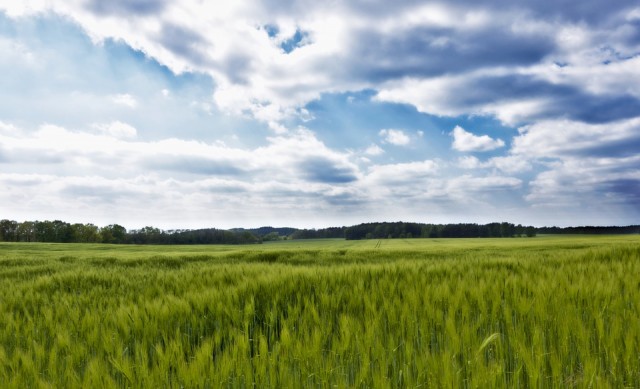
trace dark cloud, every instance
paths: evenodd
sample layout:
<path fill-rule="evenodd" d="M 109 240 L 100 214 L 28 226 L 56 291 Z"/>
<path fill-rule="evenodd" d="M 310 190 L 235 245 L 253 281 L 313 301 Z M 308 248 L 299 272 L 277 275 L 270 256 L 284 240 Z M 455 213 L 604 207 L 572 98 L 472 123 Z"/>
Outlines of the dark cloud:
<path fill-rule="evenodd" d="M 601 141 L 579 149 L 573 150 L 567 150 L 566 154 L 571 155 L 575 155 L 585 157 L 611 157 L 622 158 L 637 155 L 640 148 L 640 133 L 639 131 L 635 137 L 620 139 L 609 141 Z"/>
<path fill-rule="evenodd" d="M 332 184 L 348 183 L 357 180 L 355 173 L 351 168 L 338 166 L 334 162 L 324 158 L 314 158 L 301 162 L 300 169 L 305 179 L 316 182 Z"/>
<path fill-rule="evenodd" d="M 166 7 L 167 2 L 163 0 L 91 0 L 85 5 L 88 9 L 97 14 L 103 14 L 124 16 L 147 15 L 156 14 L 162 11 Z"/>
<path fill-rule="evenodd" d="M 361 206 L 368 203 L 368 201 L 359 196 L 349 193 L 342 193 L 340 194 L 332 195 L 328 195 L 324 197 L 325 201 L 333 206 L 342 207 L 352 207 Z"/>
<path fill-rule="evenodd" d="M 185 58 L 194 64 L 203 65 L 208 62 L 206 55 L 199 46 L 203 44 L 206 41 L 196 32 L 184 27 L 169 23 L 167 23 L 162 28 L 159 39 L 163 46 L 178 56 Z"/>
<path fill-rule="evenodd" d="M 573 0 L 541 1 L 537 0 L 523 0 L 515 2 L 510 0 L 484 0 L 480 2 L 472 0 L 451 0 L 445 4 L 463 10 L 483 9 L 495 12 L 516 12 L 521 14 L 525 13 L 533 17 L 545 20 L 556 20 L 577 23 L 601 24 L 610 23 L 612 18 L 620 16 L 620 9 L 630 9 L 638 5 L 636 0 L 613 0 L 609 1 L 595 0 L 586 0 L 577 2 Z M 349 2 L 349 8 L 354 12 L 375 17 L 384 17 L 395 12 L 409 10 L 413 7 L 424 4 L 424 0 L 407 0 L 391 2 L 383 1 L 357 0 Z M 279 7 L 284 7 L 286 2 L 282 2 Z M 275 0 L 269 1 L 276 4 Z"/>
<path fill-rule="evenodd" d="M 613 192 L 620 196 L 623 202 L 629 204 L 636 204 L 638 210 L 640 210 L 640 179 L 620 179 L 616 180 L 612 180 L 606 181 L 601 189 L 602 192 L 609 193 Z"/>
<path fill-rule="evenodd" d="M 592 94 L 571 85 L 554 84 L 532 76 L 512 74 L 503 76 L 490 76 L 471 79 L 454 89 L 449 90 L 447 104 L 460 111 L 473 112 L 475 108 L 480 107 L 492 102 L 496 103 L 522 100 L 537 99 L 548 102 L 541 112 L 527 118 L 530 121 L 534 120 L 554 118 L 564 118 L 592 124 L 606 123 L 636 117 L 640 112 L 640 100 L 633 96 L 627 95 Z"/>
<path fill-rule="evenodd" d="M 226 58 L 224 62 L 220 65 L 231 82 L 242 85 L 246 85 L 251 74 L 251 68 L 252 58 L 246 53 L 237 52 L 230 55 Z"/>
<path fill-rule="evenodd" d="M 429 77 L 463 72 L 475 69 L 496 66 L 511 66 L 535 64 L 555 50 L 555 44 L 549 36 L 535 35 L 517 36 L 500 28 L 493 28 L 474 33 L 460 32 L 450 29 L 437 29 L 420 27 L 398 34 L 381 35 L 363 31 L 357 39 L 358 43 L 351 63 L 352 77 L 378 82 L 405 77 Z"/>

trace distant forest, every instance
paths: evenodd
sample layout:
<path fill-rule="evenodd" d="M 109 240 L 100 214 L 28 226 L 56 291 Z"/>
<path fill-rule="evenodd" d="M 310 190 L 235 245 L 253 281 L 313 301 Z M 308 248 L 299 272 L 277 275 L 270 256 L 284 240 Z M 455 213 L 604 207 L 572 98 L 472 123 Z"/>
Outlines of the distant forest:
<path fill-rule="evenodd" d="M 0 221 L 0 241 L 11 242 L 103 243 L 124 244 L 253 244 L 281 240 L 339 238 L 349 240 L 376 239 L 445 238 L 522 237 L 533 237 L 539 234 L 640 234 L 640 225 L 619 227 L 615 226 L 599 227 L 595 226 L 573 227 L 539 227 L 516 225 L 504 222 L 500 223 L 478 224 L 473 223 L 441 224 L 410 223 L 400 222 L 366 223 L 348 227 L 334 227 L 319 229 L 306 229 L 263 227 L 252 229 L 239 228 L 226 230 L 212 228 L 187 230 L 163 230 L 153 227 L 130 230 L 117 224 L 101 227 L 91 224 L 69 223 L 58 220 L 50 221 L 31 221 L 19 222 L 5 219 Z"/>

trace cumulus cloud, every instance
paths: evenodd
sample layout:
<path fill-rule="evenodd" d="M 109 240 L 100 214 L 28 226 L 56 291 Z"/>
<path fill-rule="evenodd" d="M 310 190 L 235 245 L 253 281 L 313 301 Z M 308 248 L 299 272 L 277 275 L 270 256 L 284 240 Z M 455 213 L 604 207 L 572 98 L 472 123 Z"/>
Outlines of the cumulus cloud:
<path fill-rule="evenodd" d="M 48 155 L 59 156 L 76 174 L 93 172 L 109 176 L 132 176 L 150 174 L 164 176 L 168 173 L 175 178 L 197 175 L 216 176 L 232 176 L 240 180 L 259 180 L 263 176 L 278 177 L 281 182 L 302 184 L 306 181 L 333 184 L 350 182 L 359 178 L 358 167 L 352 162 L 349 154 L 337 152 L 330 149 L 309 130 L 299 129 L 287 136 L 271 137 L 267 145 L 251 149 L 235 148 L 219 143 L 210 143 L 172 138 L 155 141 L 144 141 L 135 139 L 135 129 L 124 123 L 115 122 L 93 127 L 101 130 L 99 134 L 70 130 L 54 125 L 42 125 L 37 132 L 31 134 L 21 131 L 15 134 L 0 135 L 0 141 L 9 155 L 42 156 Z M 49 167 L 43 165 L 41 171 L 46 172 Z M 56 171 L 65 171 L 55 169 L 50 170 L 52 174 Z"/>
<path fill-rule="evenodd" d="M 509 174 L 521 173 L 529 171 L 532 169 L 532 165 L 529 160 L 520 156 L 509 155 L 503 156 L 493 157 L 484 162 L 473 156 L 464 156 L 457 159 L 457 166 L 463 169 L 485 169 L 489 168 L 496 169 Z"/>
<path fill-rule="evenodd" d="M 531 125 L 520 128 L 518 136 L 513 139 L 513 152 L 519 155 L 531 157 L 550 157 L 561 158 L 569 156 L 614 156 L 621 157 L 636 154 L 640 147 L 640 118 L 628 119 L 605 124 L 591 124 L 567 120 L 555 120 L 541 121 Z"/>
<path fill-rule="evenodd" d="M 402 130 L 396 129 L 383 129 L 379 131 L 379 135 L 383 138 L 383 141 L 387 143 L 399 146 L 405 146 L 409 144 L 411 140 L 409 136 Z"/>
<path fill-rule="evenodd" d="M 286 136 L 271 137 L 267 145 L 250 149 L 229 147 L 223 144 L 175 139 L 148 141 L 120 136 L 112 124 L 104 126 L 100 134 L 69 130 L 55 125 L 45 125 L 33 132 L 19 130 L 14 133 L 0 133 L 2 163 L 9 167 L 0 177 L 0 187 L 11 187 L 0 195 L 2 202 L 31 204 L 13 211 L 26 214 L 38 212 L 37 218 L 55 214 L 58 219 L 66 212 L 93 218 L 99 213 L 102 221 L 110 213 L 123 218 L 122 223 L 135 215 L 141 221 L 148 211 L 137 209 L 141 203 L 155 203 L 154 209 L 163 209 L 162 214 L 184 207 L 179 213 L 188 217 L 189 213 L 201 220 L 202 215 L 235 215 L 253 212 L 273 218 L 275 210 L 299 211 L 310 215 L 332 204 L 336 213 L 338 207 L 336 202 L 343 200 L 345 205 L 358 203 L 358 191 L 344 186 L 359 180 L 361 175 L 350 154 L 332 151 L 309 130 L 299 129 Z M 72 199 L 77 206 L 72 213 L 67 205 Z M 160 220 L 169 216 L 156 214 L 147 216 Z M 24 196 L 34 196 L 27 202 L 23 201 Z M 266 213 L 261 207 L 272 209 Z M 242 200 L 237 196 L 243 192 Z"/>
<path fill-rule="evenodd" d="M 10 27 L 0 32 L 0 70 L 5 74 L 0 101 L 0 158 L 5 176 L 2 201 L 46 204 L 62 203 L 74 194 L 88 198 L 106 192 L 117 198 L 116 185 L 127 187 L 127 195 L 138 200 L 158 196 L 162 206 L 195 204 L 237 206 L 236 216 L 266 215 L 265 204 L 273 204 L 281 214 L 289 208 L 317 215 L 341 203 L 362 206 L 372 199 L 384 203 L 388 214 L 407 204 L 398 199 L 469 202 L 508 193 L 538 207 L 571 197 L 567 187 L 579 188 L 575 199 L 586 206 L 600 196 L 628 211 L 637 201 L 638 113 L 640 109 L 638 6 L 633 0 L 615 2 L 585 1 L 579 7 L 529 0 L 505 7 L 503 1 L 429 3 L 411 0 L 393 4 L 379 0 L 336 4 L 245 0 L 230 3 L 146 1 L 0 1 L 0 16 Z M 433 127 L 471 117 L 521 128 L 496 139 L 473 128 L 473 120 L 452 130 L 453 150 L 465 152 L 495 151 L 489 159 L 466 156 L 452 163 L 436 161 L 434 154 L 447 160 L 447 135 L 429 140 L 429 149 L 388 148 L 384 166 L 362 161 L 363 155 L 383 158 L 381 144 L 406 146 L 424 134 L 399 128 L 425 124 L 385 121 L 373 145 L 356 153 L 340 147 L 330 133 L 354 129 L 323 119 L 311 101 L 362 92 L 366 99 L 347 97 L 351 110 L 366 104 L 422 113 Z M 32 203 L 14 187 L 33 184 Z M 321 122 L 313 133 L 296 125 Z M 15 128 L 8 122 L 26 123 L 27 131 Z M 43 177 L 17 179 L 36 172 Z M 34 116 L 32 101 L 42 107 Z M 353 139 L 363 139 L 362 133 L 348 134 Z M 101 185 L 90 186 L 89 177 Z M 52 194 L 38 197 L 38 190 Z"/>
<path fill-rule="evenodd" d="M 637 152 L 640 148 L 640 119 L 635 118 L 606 124 L 590 124 L 566 120 L 546 121 L 521 128 L 518 136 L 514 138 L 512 151 L 515 157 L 526 160 L 539 161 L 546 164 L 546 169 L 536 175 L 530 185 L 531 189 L 526 199 L 538 207 L 564 207 L 569 215 L 577 209 L 589 209 L 588 213 L 592 218 L 627 219 L 637 217 L 640 213 L 637 206 L 640 181 L 638 170 L 640 159 Z"/>
<path fill-rule="evenodd" d="M 590 158 L 586 159 L 579 159 L 569 158 L 554 164 L 552 168 L 537 175 L 530 185 L 531 191 L 526 198 L 533 204 L 540 207 L 566 207 L 573 212 L 577 209 L 588 209 L 591 217 L 602 217 L 601 213 L 614 212 L 619 218 L 639 217 L 640 211 L 637 206 L 640 202 L 640 173 L 637 168 L 640 163 L 640 159 L 637 155 L 623 158 L 613 159 Z"/>
<path fill-rule="evenodd" d="M 176 72 L 195 71 L 206 73 L 215 80 L 214 98 L 219 107 L 230 112 L 250 114 L 260 118 L 266 109 L 272 121 L 275 112 L 281 117 L 299 114 L 298 108 L 323 94 L 372 88 L 379 91 L 379 100 L 409 103 L 431 114 L 491 114 L 513 123 L 545 112 L 563 97 L 561 85 L 574 87 L 577 101 L 564 103 L 575 106 L 602 90 L 614 90 L 613 73 L 626 72 L 638 79 L 633 65 L 640 41 L 633 36 L 637 6 L 626 0 L 604 8 L 598 2 L 588 1 L 583 7 L 543 6 L 530 0 L 508 8 L 498 2 L 470 3 L 462 0 L 440 4 L 409 1 L 392 6 L 382 1 L 330 6 L 292 1 L 285 6 L 249 0 L 227 5 L 187 1 L 179 3 L 142 1 L 122 2 L 41 1 L 3 2 L 0 7 L 11 16 L 50 11 L 69 17 L 85 29 L 94 41 L 121 40 Z M 533 96 L 522 93 L 518 80 L 534 75 L 547 86 L 547 91 Z M 494 77 L 498 74 L 514 78 L 515 89 L 498 89 Z M 563 74 L 553 74 L 539 69 L 556 63 L 565 63 Z M 498 101 L 491 96 L 491 87 L 503 95 Z M 463 100 L 441 98 L 464 95 Z M 601 79 L 594 87 L 588 80 Z"/>
<path fill-rule="evenodd" d="M 459 151 L 468 152 L 477 152 L 493 150 L 504 146 L 504 142 L 500 139 L 494 139 L 486 135 L 478 136 L 466 131 L 461 126 L 456 126 L 451 133 L 454 139 L 453 141 L 452 148 Z"/>
<path fill-rule="evenodd" d="M 372 144 L 365 150 L 365 154 L 372 156 L 378 156 L 383 154 L 385 152 L 384 151 L 381 147 L 376 144 Z"/>

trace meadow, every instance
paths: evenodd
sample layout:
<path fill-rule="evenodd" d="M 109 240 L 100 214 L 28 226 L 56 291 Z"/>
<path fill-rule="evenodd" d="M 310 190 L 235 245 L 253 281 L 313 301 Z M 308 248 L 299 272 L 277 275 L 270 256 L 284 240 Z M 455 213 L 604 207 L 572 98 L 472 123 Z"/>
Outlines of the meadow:
<path fill-rule="evenodd" d="M 0 243 L 0 388 L 296 388 L 303 387 L 416 388 L 575 388 L 640 387 L 640 235 L 622 236 L 539 236 L 535 238 L 288 241 L 246 246 L 144 246 L 92 244 Z"/>

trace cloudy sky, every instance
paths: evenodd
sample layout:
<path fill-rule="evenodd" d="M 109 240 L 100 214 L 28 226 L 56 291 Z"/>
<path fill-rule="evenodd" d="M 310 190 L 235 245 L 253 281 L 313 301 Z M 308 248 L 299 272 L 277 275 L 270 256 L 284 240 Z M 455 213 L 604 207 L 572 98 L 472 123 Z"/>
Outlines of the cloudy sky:
<path fill-rule="evenodd" d="M 57 219 L 102 225 L 118 223 L 132 229 L 148 225 L 166 228 L 285 226 L 322 227 L 371 221 L 476 222 L 506 221 L 537 225 L 619 225 L 640 223 L 640 7 L 636 0 L 522 1 L 490 0 L 486 1 L 280 0 L 205 1 L 197 0 L 0 0 L 0 218 L 23 220 Z"/>

